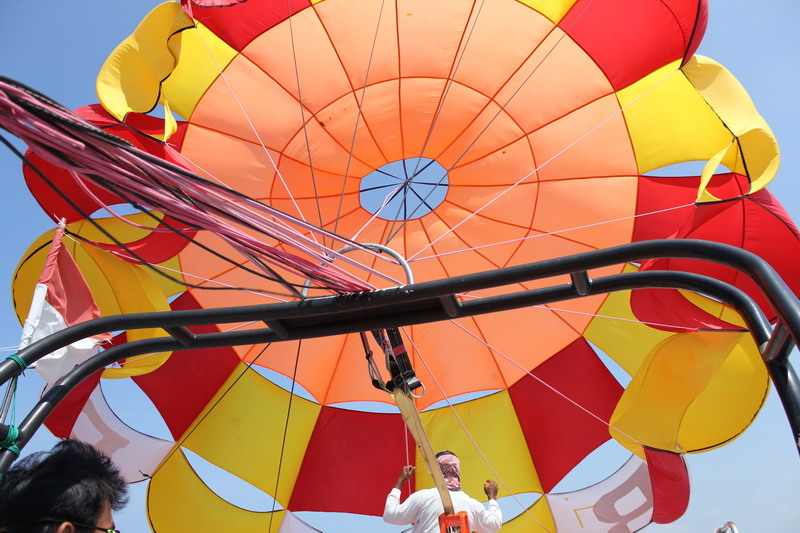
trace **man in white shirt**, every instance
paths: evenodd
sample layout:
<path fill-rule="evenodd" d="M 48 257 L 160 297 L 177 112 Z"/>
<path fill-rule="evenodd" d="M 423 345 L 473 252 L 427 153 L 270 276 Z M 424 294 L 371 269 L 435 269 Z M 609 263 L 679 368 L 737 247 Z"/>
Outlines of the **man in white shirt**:
<path fill-rule="evenodd" d="M 401 488 L 413 475 L 415 467 L 410 465 L 403 467 L 395 485 L 387 497 L 383 518 L 385 522 L 395 525 L 414 524 L 410 533 L 439 533 L 438 518 L 444 510 L 438 491 L 434 488 L 420 490 L 414 493 L 401 504 L 400 500 Z M 489 500 L 487 509 L 481 503 L 465 494 L 461 489 L 460 478 L 460 464 L 456 455 L 449 451 L 441 451 L 436 456 L 450 493 L 455 513 L 467 511 L 471 530 L 480 533 L 496 533 L 502 525 L 502 513 L 496 500 L 498 489 L 497 483 L 493 480 L 487 480 L 484 484 L 484 490 Z"/>

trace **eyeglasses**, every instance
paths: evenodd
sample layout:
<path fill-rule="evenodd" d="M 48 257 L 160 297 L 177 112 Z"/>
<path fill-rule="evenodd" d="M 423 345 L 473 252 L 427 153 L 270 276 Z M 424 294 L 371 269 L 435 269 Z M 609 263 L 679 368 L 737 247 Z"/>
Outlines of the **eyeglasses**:
<path fill-rule="evenodd" d="M 79 528 L 100 531 L 106 533 L 122 533 L 117 529 L 112 529 L 102 528 L 92 525 L 85 524 L 69 520 L 67 520 L 52 518 L 47 517 L 40 520 L 40 522 L 46 522 L 59 523 L 68 522 Z"/>

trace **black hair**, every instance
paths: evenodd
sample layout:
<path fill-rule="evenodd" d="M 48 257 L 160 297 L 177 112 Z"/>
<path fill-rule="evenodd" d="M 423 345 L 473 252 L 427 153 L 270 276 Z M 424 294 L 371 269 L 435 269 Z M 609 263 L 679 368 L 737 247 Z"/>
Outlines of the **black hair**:
<path fill-rule="evenodd" d="M 119 471 L 108 457 L 88 444 L 70 439 L 65 439 L 56 444 L 51 451 L 31 454 L 12 466 L 0 482 L 0 531 L 10 531 L 22 533 L 44 533 L 55 530 L 58 524 L 40 522 L 45 518 L 54 518 L 61 521 L 94 524 L 101 516 L 106 501 L 113 510 L 120 510 L 127 502 L 127 486 Z"/>
<path fill-rule="evenodd" d="M 437 453 L 436 454 L 436 458 L 438 458 L 445 455 L 452 455 L 456 457 L 458 456 L 453 452 L 448 450 L 443 450 Z"/>

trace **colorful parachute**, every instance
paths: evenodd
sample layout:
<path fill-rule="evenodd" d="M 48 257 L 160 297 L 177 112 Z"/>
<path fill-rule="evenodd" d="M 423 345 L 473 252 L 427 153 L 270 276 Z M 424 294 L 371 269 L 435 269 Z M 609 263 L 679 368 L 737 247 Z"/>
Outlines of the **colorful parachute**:
<path fill-rule="evenodd" d="M 797 292 L 800 278 L 787 260 L 800 250 L 798 231 L 765 187 L 777 170 L 779 155 L 772 133 L 732 75 L 711 59 L 693 55 L 706 27 L 706 0 L 495 0 L 491 1 L 197 0 L 159 5 L 109 58 L 98 79 L 99 104 L 77 111 L 87 120 L 152 154 L 226 187 L 247 197 L 287 215 L 265 244 L 325 264 L 366 287 L 384 288 L 407 282 L 401 266 L 367 250 L 341 251 L 347 242 L 384 244 L 407 261 L 416 282 L 455 277 L 648 239 L 698 238 L 732 244 L 765 257 Z M 415 400 L 434 447 L 456 450 L 463 462 L 465 491 L 476 496 L 487 477 L 501 481 L 501 496 L 530 495 L 502 531 L 613 531 L 675 520 L 684 510 L 689 487 L 681 454 L 711 450 L 737 437 L 751 422 L 768 392 L 769 378 L 754 343 L 736 313 L 713 299 L 677 290 L 659 289 L 617 293 L 403 329 L 406 345 L 426 393 Z M 349 335 L 245 347 L 168 353 L 132 359 L 83 383 L 47 422 L 53 433 L 96 442 L 116 459 L 132 482 L 149 478 L 148 519 L 157 531 L 305 531 L 297 512 L 312 511 L 377 515 L 401 465 L 415 460 L 415 447 L 387 394 L 369 383 L 360 336 Z M 25 178 L 44 211 L 66 219 L 73 241 L 66 241 L 103 315 L 265 303 L 341 292 L 293 273 L 264 277 L 264 264 L 231 244 L 231 240 L 169 212 L 86 219 L 104 207 L 131 202 L 123 189 L 103 188 L 32 155 L 55 189 L 28 167 Z M 169 427 L 174 443 L 142 435 L 117 420 L 98 387 L 102 378 L 131 378 L 150 398 Z M 224 469 L 276 499 L 275 513 L 246 511 L 226 502 L 201 482 L 187 460 L 185 449 Z M 579 492 L 560 493 L 557 485 L 591 452 L 613 437 L 633 455 L 615 475 Z M 772 314 L 753 283 L 731 269 L 688 260 L 654 260 L 593 270 L 594 276 L 637 270 L 689 270 L 722 279 L 744 289 Z M 15 273 L 14 296 L 18 314 L 24 320 L 52 235 L 34 242 Z M 708 161 L 700 176 L 669 177 L 661 170 L 687 161 Z M 232 223 L 251 236 L 261 213 L 246 207 Z M 116 343 L 164 335 L 156 329 L 118 334 Z M 631 376 L 625 384 L 613 376 L 599 350 Z M 212 200 L 194 207 L 205 216 L 221 218 Z M 551 279 L 523 284 L 528 289 L 563 282 Z M 463 300 L 480 299 L 492 290 L 458 295 Z M 160 103 L 164 118 L 148 116 Z M 421 474 L 416 487 L 431 485 Z"/>

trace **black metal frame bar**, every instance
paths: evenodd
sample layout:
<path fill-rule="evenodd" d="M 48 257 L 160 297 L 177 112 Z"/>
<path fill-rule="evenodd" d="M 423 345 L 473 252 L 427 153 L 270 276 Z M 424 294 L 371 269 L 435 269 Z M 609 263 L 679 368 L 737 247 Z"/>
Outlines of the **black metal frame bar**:
<path fill-rule="evenodd" d="M 21 449 L 65 395 L 90 375 L 110 364 L 133 356 L 156 352 L 255 344 L 320 337 L 448 320 L 607 293 L 642 288 L 676 288 L 694 291 L 719 300 L 737 310 L 743 318 L 760 351 L 786 411 L 796 445 L 800 436 L 800 383 L 788 359 L 790 351 L 800 343 L 800 303 L 782 279 L 766 261 L 745 250 L 724 244 L 694 240 L 661 240 L 635 243 L 487 272 L 361 293 L 323 297 L 293 302 L 225 308 L 116 315 L 85 322 L 56 333 L 21 350 L 17 355 L 29 365 L 55 350 L 87 337 L 111 331 L 160 327 L 170 336 L 130 342 L 107 349 L 76 367 L 52 386 L 20 424 L 17 445 Z M 761 288 L 780 320 L 774 332 L 765 314 L 746 293 L 722 281 L 693 273 L 670 271 L 643 271 L 591 279 L 587 271 L 606 266 L 663 257 L 699 259 L 729 266 L 750 276 Z M 571 276 L 571 283 L 530 290 L 520 290 L 470 301 L 457 301 L 456 294 L 516 284 L 566 274 Z M 190 333 L 187 326 L 244 322 L 262 320 L 268 327 L 250 330 L 202 334 Z M 0 385 L 21 372 L 17 362 L 8 359 L 0 363 Z M 3 450 L 0 454 L 0 473 L 5 472 L 16 457 L 10 450 Z"/>

